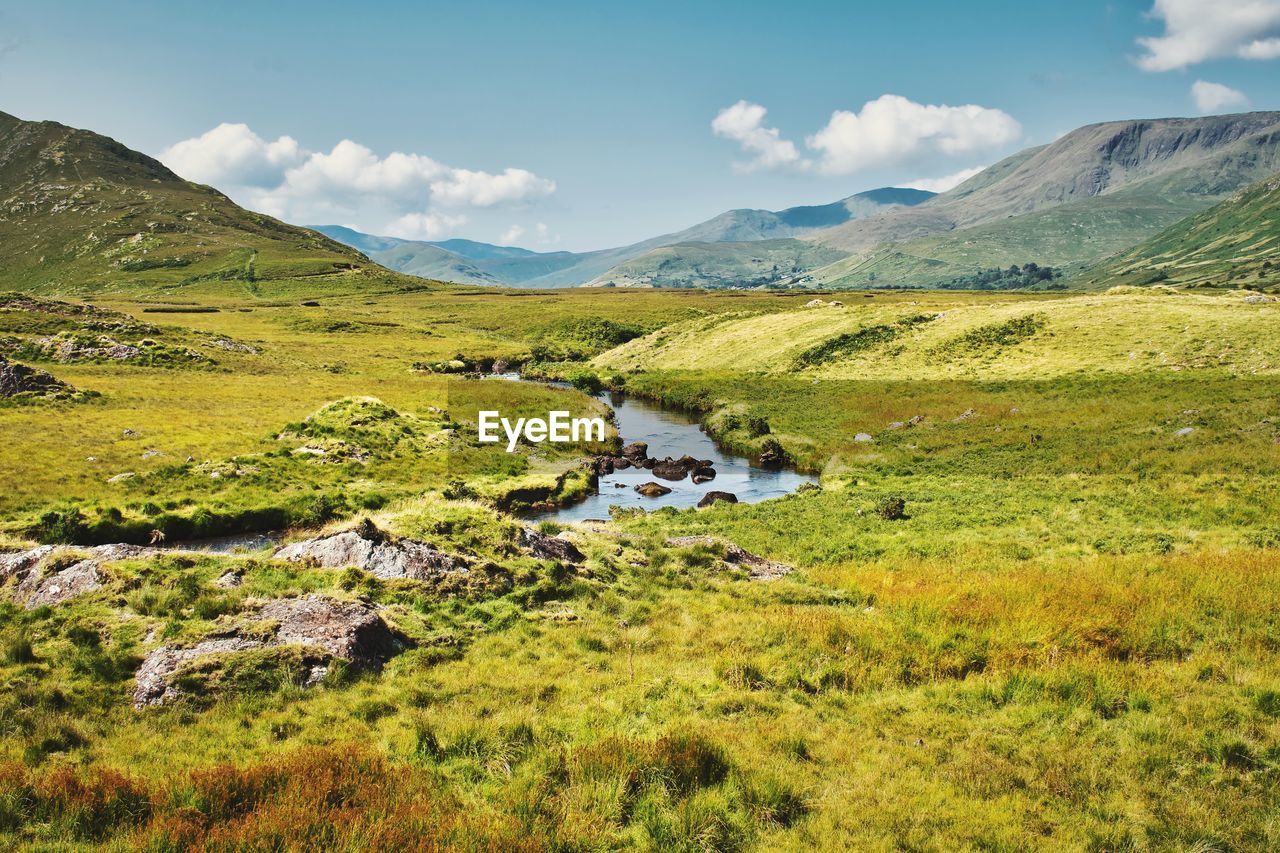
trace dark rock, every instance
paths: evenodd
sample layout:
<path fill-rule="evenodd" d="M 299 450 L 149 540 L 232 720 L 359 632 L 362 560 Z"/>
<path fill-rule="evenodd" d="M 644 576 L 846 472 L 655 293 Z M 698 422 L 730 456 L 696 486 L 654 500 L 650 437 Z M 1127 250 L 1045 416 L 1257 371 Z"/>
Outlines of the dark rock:
<path fill-rule="evenodd" d="M 615 468 L 615 462 L 613 458 L 609 456 L 602 455 L 595 458 L 592 463 L 592 469 L 597 476 L 605 476 L 614 472 Z"/>
<path fill-rule="evenodd" d="M 652 470 L 653 474 L 660 478 L 672 481 L 679 481 L 685 479 L 689 473 L 689 469 L 678 461 L 668 459 L 660 462 L 655 465 Z"/>
<path fill-rule="evenodd" d="M 738 499 L 736 495 L 729 492 L 712 490 L 707 492 L 698 502 L 697 507 L 702 508 L 708 507 L 719 501 L 730 503 L 738 504 Z"/>
<path fill-rule="evenodd" d="M 522 527 L 519 534 L 519 542 L 522 547 L 528 549 L 534 556 L 544 559 L 551 559 L 569 563 L 577 563 L 583 560 L 584 556 L 578 548 L 567 540 L 544 534 L 531 527 Z"/>
<path fill-rule="evenodd" d="M 624 470 L 632 467 L 632 461 L 624 457 L 616 457 L 612 460 L 615 470 Z"/>
<path fill-rule="evenodd" d="M 671 489 L 655 482 L 648 482 L 634 487 L 635 491 L 646 497 L 658 497 L 671 493 Z"/>
<path fill-rule="evenodd" d="M 692 472 L 691 479 L 694 484 L 700 484 L 714 480 L 716 476 L 716 471 L 712 468 L 708 466 L 702 466 L 697 468 Z"/>
<path fill-rule="evenodd" d="M 648 458 L 648 444 L 642 441 L 638 441 L 627 445 L 623 448 L 622 455 L 634 462 Z"/>
<path fill-rule="evenodd" d="M 643 468 L 649 470 L 653 469 L 657 463 L 656 459 L 646 458 L 645 459 L 637 461 L 633 463 L 639 468 Z"/>

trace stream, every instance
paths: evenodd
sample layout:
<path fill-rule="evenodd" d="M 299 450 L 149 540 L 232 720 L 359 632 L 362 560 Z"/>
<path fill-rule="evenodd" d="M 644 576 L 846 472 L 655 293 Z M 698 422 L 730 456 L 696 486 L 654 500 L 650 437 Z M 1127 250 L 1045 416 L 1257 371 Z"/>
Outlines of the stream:
<path fill-rule="evenodd" d="M 600 477 L 598 489 L 582 501 L 552 510 L 527 513 L 526 518 L 567 522 L 595 519 L 608 520 L 610 505 L 649 510 L 670 506 L 682 509 L 694 507 L 709 490 L 734 493 L 740 503 L 753 503 L 792 493 L 803 484 L 816 482 L 818 477 L 786 468 L 760 468 L 746 458 L 720 449 L 702 430 L 699 418 L 684 411 L 666 408 L 655 402 L 611 392 L 604 392 L 597 397 L 612 408 L 623 446 L 638 441 L 647 442 L 649 456 L 678 458 L 684 455 L 713 461 L 717 476 L 714 480 L 696 485 L 689 479 L 670 481 L 655 477 L 652 471 L 641 468 L 628 468 Z M 651 498 L 640 495 L 633 487 L 652 480 L 672 490 L 669 494 Z M 512 381 L 525 381 L 517 374 L 495 374 L 490 378 Z"/>

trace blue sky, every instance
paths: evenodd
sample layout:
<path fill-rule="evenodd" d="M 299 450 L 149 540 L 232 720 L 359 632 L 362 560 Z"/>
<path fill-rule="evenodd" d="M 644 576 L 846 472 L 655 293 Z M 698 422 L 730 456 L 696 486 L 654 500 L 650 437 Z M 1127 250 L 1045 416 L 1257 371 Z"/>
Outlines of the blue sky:
<path fill-rule="evenodd" d="M 824 203 L 873 186 L 937 181 L 1094 121 L 1280 108 L 1280 0 L 1145 0 L 1141 2 L 986 2 L 596 3 L 56 2 L 0 2 L 0 109 L 28 119 L 51 119 L 101 132 L 163 159 L 185 176 L 214 183 L 243 203 L 298 222 L 334 221 L 378 233 L 504 241 L 542 250 L 602 248 L 678 229 L 730 208 Z"/>

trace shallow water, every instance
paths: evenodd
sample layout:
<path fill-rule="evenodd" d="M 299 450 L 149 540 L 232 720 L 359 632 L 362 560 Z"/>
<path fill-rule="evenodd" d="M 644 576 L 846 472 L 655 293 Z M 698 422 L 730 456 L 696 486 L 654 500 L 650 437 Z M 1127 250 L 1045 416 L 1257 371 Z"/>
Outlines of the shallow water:
<path fill-rule="evenodd" d="M 529 513 L 527 517 L 540 520 L 577 521 L 588 519 L 609 519 L 609 506 L 636 507 L 651 510 L 666 506 L 692 508 L 710 490 L 734 493 L 742 503 L 752 503 L 789 494 L 805 483 L 816 482 L 817 477 L 788 469 L 766 469 L 755 466 L 746 458 L 720 450 L 702 430 L 698 418 L 682 411 L 667 409 L 651 401 L 606 392 L 599 397 L 614 410 L 618 429 L 624 445 L 637 441 L 647 442 L 649 456 L 678 458 L 686 454 L 696 458 L 712 460 L 717 474 L 715 480 L 696 485 L 688 478 L 674 482 L 655 477 L 651 470 L 630 468 L 601 477 L 598 490 L 581 502 L 553 510 Z M 655 498 L 643 497 L 633 487 L 651 480 L 673 490 L 669 494 Z M 494 377 L 522 381 L 513 373 Z"/>

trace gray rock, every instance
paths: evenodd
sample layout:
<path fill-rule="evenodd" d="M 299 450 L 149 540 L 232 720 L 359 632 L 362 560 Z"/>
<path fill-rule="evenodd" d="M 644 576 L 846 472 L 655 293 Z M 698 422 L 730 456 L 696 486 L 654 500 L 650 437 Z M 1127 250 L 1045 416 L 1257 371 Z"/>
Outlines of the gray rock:
<path fill-rule="evenodd" d="M 1175 436 L 1182 437 L 1188 436 L 1195 432 L 1195 428 L 1191 427 L 1183 427 L 1175 432 Z"/>
<path fill-rule="evenodd" d="M 27 610 L 43 606 L 56 606 L 78 596 L 100 588 L 102 584 L 99 561 L 85 558 L 49 575 L 33 570 L 20 582 L 17 592 Z"/>
<path fill-rule="evenodd" d="M 874 438 L 870 434 L 863 432 L 859 432 L 854 437 L 854 441 L 858 443 L 874 443 Z"/>
<path fill-rule="evenodd" d="M 73 389 L 45 371 L 22 364 L 9 362 L 0 355 L 0 398 L 16 396 L 20 394 L 30 394 L 43 396 L 73 393 Z"/>
<path fill-rule="evenodd" d="M 354 566 L 383 579 L 404 578 L 418 580 L 433 580 L 449 574 L 462 574 L 470 571 L 471 561 L 463 557 L 442 552 L 423 542 L 409 539 L 396 539 L 384 533 L 366 521 L 357 529 L 295 543 L 282 547 L 275 552 L 274 558 L 295 562 L 306 562 L 322 568 L 339 569 Z"/>

